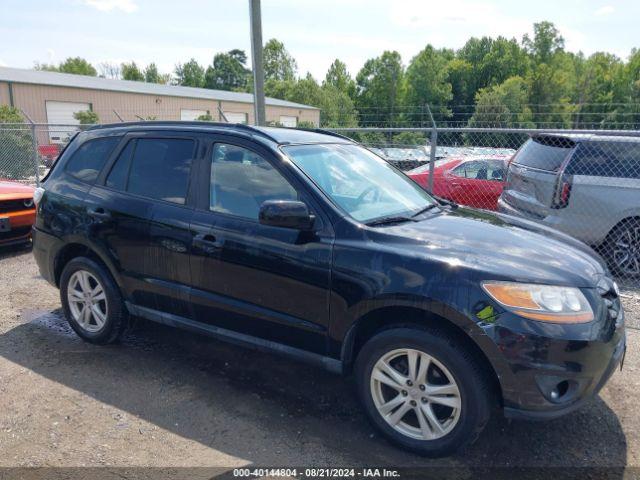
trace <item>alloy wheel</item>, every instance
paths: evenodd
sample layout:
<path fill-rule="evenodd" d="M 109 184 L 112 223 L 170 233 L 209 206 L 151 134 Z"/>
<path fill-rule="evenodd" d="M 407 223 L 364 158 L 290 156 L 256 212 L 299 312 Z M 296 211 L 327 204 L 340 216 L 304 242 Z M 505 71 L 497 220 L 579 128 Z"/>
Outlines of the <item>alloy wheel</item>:
<path fill-rule="evenodd" d="M 612 256 L 616 266 L 621 274 L 634 277 L 640 275 L 640 225 L 634 224 L 629 226 L 618 232 L 614 240 Z"/>
<path fill-rule="evenodd" d="M 69 280 L 67 291 L 67 296 L 70 312 L 74 320 L 81 328 L 90 333 L 94 333 L 100 331 L 104 326 L 107 320 L 108 308 L 106 295 L 103 287 L 99 280 L 92 274 L 85 270 L 78 270 L 72 274 Z"/>
<path fill-rule="evenodd" d="M 444 437 L 453 430 L 460 418 L 461 406 L 461 395 L 453 376 L 445 366 L 434 357 L 419 350 L 404 348 L 390 351 L 379 359 L 374 366 L 371 374 L 370 387 L 373 400 L 378 412 L 393 429 L 406 436 L 421 440 L 433 440 Z"/>

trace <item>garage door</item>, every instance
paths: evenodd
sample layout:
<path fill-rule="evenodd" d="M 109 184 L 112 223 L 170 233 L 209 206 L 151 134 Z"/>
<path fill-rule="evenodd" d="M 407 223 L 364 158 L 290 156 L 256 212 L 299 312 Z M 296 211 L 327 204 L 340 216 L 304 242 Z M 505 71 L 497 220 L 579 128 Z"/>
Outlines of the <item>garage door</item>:
<path fill-rule="evenodd" d="M 280 118 L 279 123 L 285 127 L 295 128 L 297 125 L 297 117 L 293 116 L 280 116 Z"/>
<path fill-rule="evenodd" d="M 229 123 L 234 123 L 247 124 L 247 114 L 245 113 L 229 112 L 224 112 L 225 117 Z"/>
<path fill-rule="evenodd" d="M 181 109 L 180 114 L 181 120 L 184 121 L 194 121 L 198 119 L 199 117 L 203 116 L 208 115 L 208 111 L 204 110 Z"/>
<path fill-rule="evenodd" d="M 90 103 L 65 102 L 57 101 L 46 101 L 46 106 L 47 122 L 57 126 L 49 126 L 49 132 L 50 142 L 57 144 L 66 143 L 69 137 L 73 135 L 78 129 L 70 125 L 79 125 L 79 121 L 73 117 L 74 113 L 82 111 L 88 111 L 92 109 Z"/>

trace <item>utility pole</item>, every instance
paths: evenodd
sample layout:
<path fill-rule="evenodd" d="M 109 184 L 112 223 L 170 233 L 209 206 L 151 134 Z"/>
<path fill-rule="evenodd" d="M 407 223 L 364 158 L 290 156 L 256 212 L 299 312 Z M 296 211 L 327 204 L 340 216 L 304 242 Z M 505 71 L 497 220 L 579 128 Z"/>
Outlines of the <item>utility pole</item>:
<path fill-rule="evenodd" d="M 264 86 L 263 53 L 260 0 L 249 0 L 250 16 L 252 58 L 252 62 L 254 83 L 254 101 L 255 125 L 266 125 Z"/>

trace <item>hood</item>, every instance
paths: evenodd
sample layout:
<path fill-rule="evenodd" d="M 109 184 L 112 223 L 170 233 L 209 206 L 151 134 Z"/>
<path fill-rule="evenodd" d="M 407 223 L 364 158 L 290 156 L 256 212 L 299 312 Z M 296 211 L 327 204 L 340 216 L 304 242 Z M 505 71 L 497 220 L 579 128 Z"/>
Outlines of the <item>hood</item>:
<path fill-rule="evenodd" d="M 598 255 L 587 245 L 568 236 L 532 222 L 513 217 L 480 210 L 460 208 L 442 210 L 420 221 L 404 223 L 388 227 L 376 227 L 382 237 L 378 241 L 396 245 L 413 256 L 426 255 L 428 259 L 448 264 L 453 269 L 467 269 L 475 271 L 479 280 L 509 280 L 523 282 L 572 286 L 585 288 L 593 287 L 606 271 L 604 264 Z"/>
<path fill-rule="evenodd" d="M 30 186 L 21 184 L 20 183 L 6 180 L 0 180 L 0 200 L 8 200 L 26 198 L 31 198 L 34 192 L 34 188 Z"/>

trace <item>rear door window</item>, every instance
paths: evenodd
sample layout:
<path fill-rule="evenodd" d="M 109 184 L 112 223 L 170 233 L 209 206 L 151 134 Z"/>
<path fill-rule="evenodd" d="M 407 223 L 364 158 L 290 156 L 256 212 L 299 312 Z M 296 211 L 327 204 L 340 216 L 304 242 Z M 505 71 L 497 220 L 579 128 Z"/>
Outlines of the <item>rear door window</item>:
<path fill-rule="evenodd" d="M 121 139 L 121 137 L 106 137 L 86 141 L 81 145 L 68 161 L 66 165 L 65 170 L 68 174 L 86 183 L 93 183 L 98 176 L 108 158 Z"/>
<path fill-rule="evenodd" d="M 106 186 L 142 196 L 166 201 L 179 204 L 185 204 L 189 187 L 190 172 L 194 154 L 195 141 L 191 139 L 159 138 L 143 138 L 130 141 L 120 154 L 106 180 Z"/>
<path fill-rule="evenodd" d="M 607 142 L 599 141 L 580 143 L 567 168 L 567 173 L 577 175 L 629 178 L 640 178 L 640 142 L 620 140 Z"/>
<path fill-rule="evenodd" d="M 513 163 L 533 168 L 555 172 L 559 171 L 562 164 L 575 145 L 573 141 L 564 137 L 559 137 L 549 136 L 547 137 L 536 137 L 527 141 L 515 156 Z"/>

